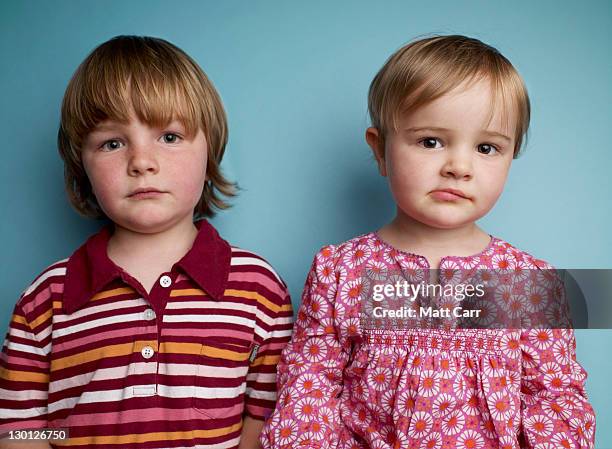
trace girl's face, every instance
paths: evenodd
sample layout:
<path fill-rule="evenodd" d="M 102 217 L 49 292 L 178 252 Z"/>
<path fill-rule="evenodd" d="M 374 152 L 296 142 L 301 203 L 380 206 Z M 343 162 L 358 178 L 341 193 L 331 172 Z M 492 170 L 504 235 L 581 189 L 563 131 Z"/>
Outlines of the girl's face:
<path fill-rule="evenodd" d="M 366 139 L 374 151 L 381 175 L 388 177 L 391 190 L 398 208 L 398 214 L 404 214 L 426 225 L 440 229 L 454 229 L 473 223 L 487 213 L 494 205 L 502 191 L 513 157 L 516 117 L 512 113 L 505 123 L 501 112 L 502 103 L 497 100 L 495 108 L 491 110 L 492 93 L 488 80 L 479 80 L 468 87 L 462 86 L 402 117 L 397 130 L 388 132 L 383 145 L 376 128 L 369 128 L 366 133 Z"/>

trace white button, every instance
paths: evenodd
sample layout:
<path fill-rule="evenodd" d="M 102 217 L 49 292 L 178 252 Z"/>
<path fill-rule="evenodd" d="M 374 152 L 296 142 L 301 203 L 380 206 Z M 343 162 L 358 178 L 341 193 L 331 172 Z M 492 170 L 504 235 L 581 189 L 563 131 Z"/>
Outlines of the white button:
<path fill-rule="evenodd" d="M 160 285 L 165 288 L 169 287 L 171 285 L 172 281 L 170 277 L 166 275 L 165 275 L 160 278 Z"/>
<path fill-rule="evenodd" d="M 147 309 L 144 313 L 144 318 L 147 320 L 153 320 L 156 316 L 155 312 L 151 309 Z"/>
<path fill-rule="evenodd" d="M 142 356 L 146 359 L 147 359 L 151 358 L 154 354 L 154 352 L 153 348 L 149 346 L 145 346 L 141 351 Z"/>

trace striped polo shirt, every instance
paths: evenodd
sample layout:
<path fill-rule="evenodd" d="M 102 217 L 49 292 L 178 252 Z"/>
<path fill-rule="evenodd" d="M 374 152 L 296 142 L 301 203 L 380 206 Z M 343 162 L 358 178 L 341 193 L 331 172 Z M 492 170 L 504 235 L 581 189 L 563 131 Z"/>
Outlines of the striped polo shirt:
<path fill-rule="evenodd" d="M 263 421 L 274 408 L 276 396 L 276 366 L 282 349 L 289 340 L 292 326 L 292 309 L 286 286 L 266 261 L 251 252 L 230 246 L 207 221 L 197 222 L 198 234 L 191 250 L 167 272 L 161 274 L 148 294 L 137 281 L 108 258 L 105 250 L 112 230 L 108 226 L 92 237 L 68 259 L 57 262 L 45 270 L 25 291 L 16 305 L 0 360 L 0 433 L 13 429 L 68 428 L 70 438 L 56 446 L 108 448 L 210 448 L 221 449 L 238 447 L 244 414 Z"/>

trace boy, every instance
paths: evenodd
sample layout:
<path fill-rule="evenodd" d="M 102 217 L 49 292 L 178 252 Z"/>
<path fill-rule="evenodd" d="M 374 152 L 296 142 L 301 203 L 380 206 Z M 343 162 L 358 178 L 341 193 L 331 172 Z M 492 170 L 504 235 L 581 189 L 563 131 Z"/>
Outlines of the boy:
<path fill-rule="evenodd" d="M 83 448 L 96 447 L 163 448 L 178 447 L 257 448 L 257 436 L 275 401 L 276 362 L 291 333 L 291 303 L 285 284 L 264 260 L 252 253 L 230 246 L 205 219 L 194 223 L 196 216 L 213 216 L 214 210 L 228 207 L 222 196 L 234 196 L 234 185 L 226 180 L 219 169 L 227 138 L 226 118 L 218 93 L 198 65 L 184 52 L 162 39 L 121 35 L 97 47 L 79 67 L 70 82 L 63 101 L 58 146 L 65 164 L 65 180 L 71 203 L 83 215 L 108 218 L 112 223 L 82 245 L 71 257 L 49 266 L 22 295 L 16 306 L 0 362 L 0 431 L 64 428 L 70 439 L 54 443 Z M 14 445 L 14 432 L 0 443 L 0 448 Z M 46 441 L 29 441 L 29 447 L 50 447 Z"/>

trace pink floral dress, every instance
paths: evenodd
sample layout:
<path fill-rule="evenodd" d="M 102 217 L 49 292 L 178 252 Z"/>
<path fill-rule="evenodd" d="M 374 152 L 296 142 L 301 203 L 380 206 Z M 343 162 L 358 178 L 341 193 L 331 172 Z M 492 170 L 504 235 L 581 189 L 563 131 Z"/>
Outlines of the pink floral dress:
<path fill-rule="evenodd" d="M 324 247 L 316 256 L 307 279 L 292 339 L 283 352 L 278 368 L 278 399 L 276 409 L 265 425 L 261 438 L 264 448 L 386 449 L 415 448 L 441 449 L 532 448 L 542 449 L 589 448 L 594 447 L 595 417 L 584 390 L 586 371 L 576 362 L 574 332 L 570 329 L 405 329 L 381 333 L 363 328 L 360 321 L 359 284 L 364 267 L 374 264 L 399 267 L 417 266 L 429 268 L 425 257 L 396 250 L 372 232 L 341 244 Z M 552 267 L 497 238 L 492 238 L 487 248 L 475 256 L 442 258 L 440 267 L 497 269 L 501 267 L 537 270 Z"/>

